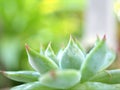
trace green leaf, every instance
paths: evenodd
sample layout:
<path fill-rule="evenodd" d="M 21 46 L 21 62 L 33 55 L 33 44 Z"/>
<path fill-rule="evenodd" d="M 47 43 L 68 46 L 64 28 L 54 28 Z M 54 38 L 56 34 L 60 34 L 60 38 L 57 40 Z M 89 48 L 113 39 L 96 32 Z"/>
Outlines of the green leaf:
<path fill-rule="evenodd" d="M 26 45 L 26 49 L 28 56 L 29 62 L 32 67 L 41 74 L 43 74 L 51 70 L 54 70 L 58 68 L 57 64 L 55 62 L 48 58 L 42 55 L 41 55 L 30 48 L 28 47 L 30 46 Z"/>
<path fill-rule="evenodd" d="M 83 61 L 85 58 L 84 54 L 83 53 L 76 43 L 74 42 L 72 38 L 70 38 L 70 40 L 67 46 L 63 52 L 60 62 L 60 68 L 65 69 L 75 69 L 80 70 L 81 65 Z"/>
<path fill-rule="evenodd" d="M 37 72 L 33 71 L 2 71 L 3 74 L 10 79 L 21 82 L 32 82 L 37 81 L 40 76 L 41 75 Z"/>
<path fill-rule="evenodd" d="M 99 82 L 107 83 L 112 84 L 118 84 L 119 83 L 120 85 L 120 69 L 116 69 L 118 70 L 108 70 L 97 73 L 95 76 L 90 79 L 90 81 Z"/>
<path fill-rule="evenodd" d="M 55 89 L 51 88 L 41 85 L 41 83 L 39 82 L 32 82 L 34 83 L 29 83 L 20 85 L 12 88 L 9 90 L 57 90 L 59 89 Z"/>
<path fill-rule="evenodd" d="M 53 60 L 58 66 L 58 61 L 56 56 L 53 50 L 52 49 L 51 44 L 50 42 L 45 52 L 45 56 L 49 57 L 52 61 Z"/>
<path fill-rule="evenodd" d="M 57 57 L 58 61 L 60 61 L 62 57 L 63 51 L 63 49 L 60 49 L 58 52 Z"/>
<path fill-rule="evenodd" d="M 100 39 L 98 35 L 95 43 L 95 46 L 97 46 L 101 40 Z"/>
<path fill-rule="evenodd" d="M 40 54 L 43 55 L 44 55 L 44 52 L 42 44 L 40 47 Z"/>
<path fill-rule="evenodd" d="M 80 72 L 75 70 L 61 70 L 63 71 L 59 70 L 61 71 L 52 71 L 48 73 L 41 77 L 40 78 L 41 85 L 42 84 L 46 86 L 58 89 L 67 89 L 73 86 L 79 82 L 81 77 Z"/>
<path fill-rule="evenodd" d="M 75 41 L 78 46 L 83 53 L 85 56 L 86 54 L 86 50 L 81 46 L 80 42 L 76 39 Z"/>
<path fill-rule="evenodd" d="M 96 82 L 84 82 L 86 83 L 76 85 L 76 86 L 71 89 L 72 90 L 120 90 L 120 84 L 107 84 Z"/>
<path fill-rule="evenodd" d="M 110 65 L 111 65 L 115 58 L 115 53 L 108 48 L 105 41 L 105 36 L 100 42 L 96 44 L 94 48 L 88 53 L 85 60 L 82 65 L 81 70 L 82 75 L 82 79 L 81 81 L 83 82 L 88 80 L 94 75 L 98 72 L 103 70 L 105 69 Z"/>

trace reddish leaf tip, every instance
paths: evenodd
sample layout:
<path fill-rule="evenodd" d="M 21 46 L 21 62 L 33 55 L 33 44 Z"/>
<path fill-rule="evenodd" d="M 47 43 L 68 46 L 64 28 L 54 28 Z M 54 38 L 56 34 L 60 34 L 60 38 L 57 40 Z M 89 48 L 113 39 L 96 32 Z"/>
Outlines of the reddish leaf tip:
<path fill-rule="evenodd" d="M 56 74 L 55 71 L 52 70 L 50 73 L 51 76 L 54 80 L 56 78 Z"/>
<path fill-rule="evenodd" d="M 0 71 L 1 74 L 4 74 L 4 71 Z"/>
<path fill-rule="evenodd" d="M 106 35 L 104 35 L 103 38 L 103 40 L 106 40 Z"/>
<path fill-rule="evenodd" d="M 25 47 L 28 52 L 29 50 L 29 46 L 26 42 Z"/>

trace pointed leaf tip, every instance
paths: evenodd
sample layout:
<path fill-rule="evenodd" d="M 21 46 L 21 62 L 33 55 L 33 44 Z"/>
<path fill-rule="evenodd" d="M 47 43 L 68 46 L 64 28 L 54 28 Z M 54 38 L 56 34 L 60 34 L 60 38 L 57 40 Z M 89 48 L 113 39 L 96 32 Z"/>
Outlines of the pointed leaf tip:
<path fill-rule="evenodd" d="M 75 41 L 74 43 L 74 41 L 71 37 L 68 44 L 66 47 L 63 52 L 61 56 L 59 66 L 60 64 L 60 68 L 65 69 L 75 69 L 79 70 L 81 65 L 82 65 L 82 61 L 84 60 L 84 55 L 82 51 L 79 47 Z"/>
<path fill-rule="evenodd" d="M 4 73 L 3 74 L 8 78 L 15 81 L 22 82 L 32 82 L 37 81 L 40 76 L 39 72 L 31 71 L 4 71 Z"/>
<path fill-rule="evenodd" d="M 69 38 L 68 47 L 69 45 L 74 43 L 73 37 L 70 35 L 70 40 Z"/>
<path fill-rule="evenodd" d="M 52 49 L 51 44 L 51 42 L 49 42 L 45 52 L 46 54 L 48 50 L 49 52 L 49 48 L 51 50 Z"/>
<path fill-rule="evenodd" d="M 51 46 L 51 42 L 50 42 L 47 47 L 45 51 L 45 56 L 46 56 L 52 60 L 57 64 L 58 64 L 58 61 L 56 56 Z"/>
<path fill-rule="evenodd" d="M 70 40 L 73 40 L 73 36 L 71 34 L 70 36 Z"/>
<path fill-rule="evenodd" d="M 51 46 L 51 40 L 48 45 L 50 48 Z"/>
<path fill-rule="evenodd" d="M 106 41 L 106 35 L 104 35 L 103 38 L 104 41 Z"/>
<path fill-rule="evenodd" d="M 111 65 L 115 59 L 115 53 L 110 49 L 109 49 L 104 40 L 106 39 L 106 36 L 104 35 L 103 39 L 99 41 L 99 43 L 97 42 L 96 46 L 87 54 L 86 58 L 81 67 L 82 72 L 82 76 L 83 76 L 81 81 L 84 82 L 90 79 L 90 77 L 94 75 L 100 71 L 104 70 L 105 69 Z"/>
<path fill-rule="evenodd" d="M 1 74 L 4 74 L 4 71 L 0 71 Z"/>
<path fill-rule="evenodd" d="M 29 47 L 29 51 L 27 51 L 28 59 L 30 64 L 33 68 L 34 69 L 40 73 L 43 74 L 51 70 L 57 69 L 58 67 L 56 63 L 49 58 L 41 54 L 40 54 L 34 50 Z"/>
<path fill-rule="evenodd" d="M 29 46 L 26 42 L 25 47 L 28 52 L 29 50 Z"/>
<path fill-rule="evenodd" d="M 100 40 L 100 38 L 98 34 L 96 34 L 97 39 Z"/>
<path fill-rule="evenodd" d="M 72 35 L 70 33 L 70 38 L 72 38 Z"/>
<path fill-rule="evenodd" d="M 40 54 L 43 55 L 44 55 L 44 51 L 43 48 L 44 48 L 42 44 L 40 44 Z"/>

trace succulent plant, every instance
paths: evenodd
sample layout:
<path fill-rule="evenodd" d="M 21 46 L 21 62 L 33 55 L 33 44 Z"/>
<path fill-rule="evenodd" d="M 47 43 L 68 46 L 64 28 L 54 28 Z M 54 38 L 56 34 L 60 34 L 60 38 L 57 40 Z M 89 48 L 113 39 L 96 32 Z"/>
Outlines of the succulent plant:
<path fill-rule="evenodd" d="M 106 44 L 106 38 L 105 36 L 101 39 L 97 38 L 97 39 L 94 46 L 93 47 L 88 53 L 85 53 L 84 49 L 82 48 L 80 44 L 71 38 L 70 39 L 68 44 L 65 49 L 60 49 L 60 50 L 56 56 L 55 54 L 51 47 L 51 45 L 50 43 L 45 51 L 44 51 L 41 49 L 40 53 L 30 48 L 27 44 L 25 45 L 28 57 L 29 62 L 35 71 L 1 71 L 5 76 L 13 80 L 21 82 L 22 82 L 26 83 L 12 88 L 10 89 L 13 90 L 120 90 L 120 69 L 112 70 L 107 70 L 107 69 L 114 61 L 116 56 L 114 52 L 110 49 L 108 47 Z"/>

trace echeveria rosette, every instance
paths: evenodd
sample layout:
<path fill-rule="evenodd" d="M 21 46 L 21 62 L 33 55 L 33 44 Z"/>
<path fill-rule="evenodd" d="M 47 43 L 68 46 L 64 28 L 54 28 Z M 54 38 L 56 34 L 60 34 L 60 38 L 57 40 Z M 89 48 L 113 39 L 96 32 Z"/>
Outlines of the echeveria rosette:
<path fill-rule="evenodd" d="M 41 50 L 43 51 L 39 51 L 43 53 L 39 53 L 32 49 L 27 45 L 26 44 L 26 49 L 28 57 L 29 62 L 35 71 L 1 71 L 5 76 L 13 80 L 21 82 L 25 82 L 26 83 L 12 88 L 10 89 L 13 90 L 108 90 L 106 89 L 115 90 L 120 90 L 120 69 L 112 70 L 106 70 L 106 68 L 110 66 L 113 62 L 115 59 L 115 53 L 110 49 L 108 47 L 106 43 L 106 38 L 104 35 L 103 39 L 97 38 L 97 39 L 94 46 L 93 47 L 88 53 L 86 53 L 79 43 L 73 40 L 72 37 L 70 39 L 68 44 L 65 49 L 60 49 L 60 50 L 56 56 L 52 48 L 50 43 L 45 51 L 44 52 L 42 48 Z"/>

